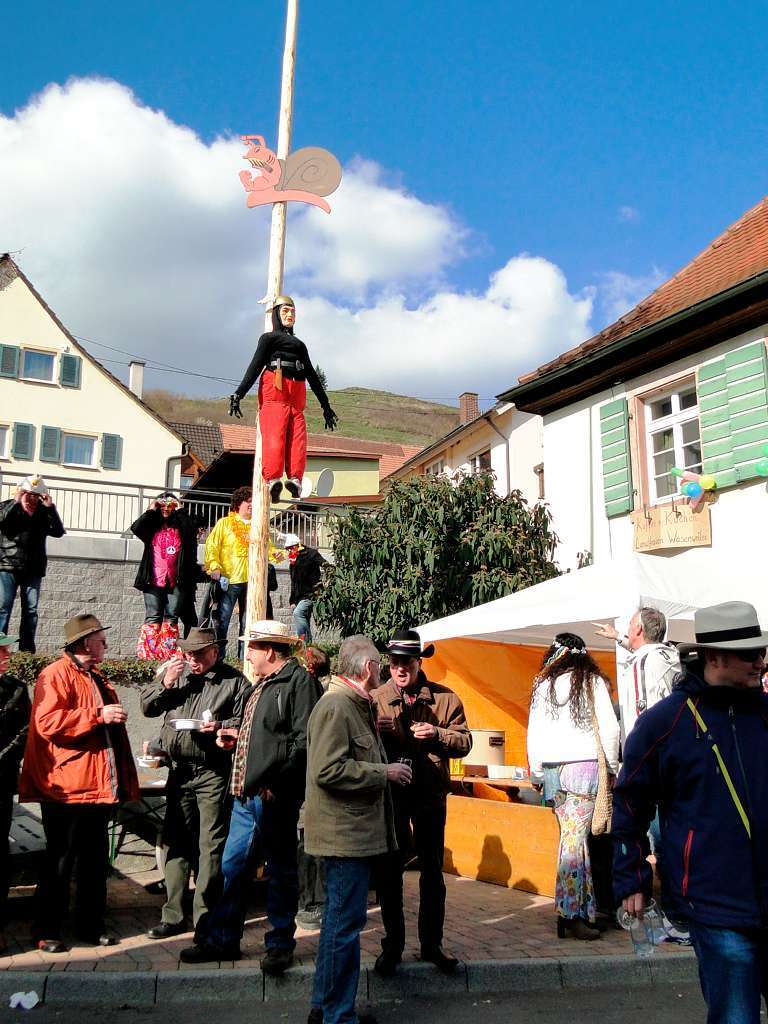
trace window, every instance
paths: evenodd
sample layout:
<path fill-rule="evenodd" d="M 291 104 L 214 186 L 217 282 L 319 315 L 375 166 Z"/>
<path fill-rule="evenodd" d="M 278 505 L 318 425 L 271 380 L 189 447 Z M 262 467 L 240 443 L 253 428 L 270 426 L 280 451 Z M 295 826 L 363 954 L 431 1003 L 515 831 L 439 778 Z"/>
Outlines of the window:
<path fill-rule="evenodd" d="M 443 459 L 439 459 L 425 467 L 425 475 L 430 476 L 438 476 L 444 472 L 445 464 Z"/>
<path fill-rule="evenodd" d="M 694 381 L 688 381 L 665 392 L 649 397 L 645 403 L 648 468 L 651 503 L 659 502 L 679 492 L 679 479 L 671 473 L 672 468 L 686 469 L 699 474 L 702 469 L 702 460 L 698 411 L 698 400 Z"/>
<path fill-rule="evenodd" d="M 62 437 L 62 462 L 66 465 L 85 467 L 93 467 L 95 463 L 96 438 L 92 437 L 64 433 Z"/>
<path fill-rule="evenodd" d="M 23 379 L 36 381 L 49 382 L 54 382 L 54 371 L 55 357 L 54 353 L 41 352 L 33 350 L 24 350 L 22 354 L 22 368 L 21 375 Z"/>
<path fill-rule="evenodd" d="M 469 460 L 470 471 L 474 476 L 491 470 L 491 455 L 490 449 L 473 456 Z"/>
<path fill-rule="evenodd" d="M 192 487 L 194 482 L 194 476 L 182 474 L 180 478 L 179 485 L 180 489 L 188 489 Z"/>
<path fill-rule="evenodd" d="M 9 439 L 10 431 L 9 425 L 5 424 L 0 424 L 0 458 L 8 458 Z"/>

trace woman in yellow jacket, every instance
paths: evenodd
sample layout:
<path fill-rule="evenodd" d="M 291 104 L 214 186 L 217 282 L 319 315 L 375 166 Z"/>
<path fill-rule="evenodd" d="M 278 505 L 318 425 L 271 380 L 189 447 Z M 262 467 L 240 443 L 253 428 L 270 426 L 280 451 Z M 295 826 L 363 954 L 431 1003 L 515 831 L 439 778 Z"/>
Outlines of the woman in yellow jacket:
<path fill-rule="evenodd" d="M 227 634 L 234 609 L 238 605 L 239 617 L 239 636 L 244 634 L 248 580 L 248 552 L 252 511 L 252 487 L 242 487 L 235 490 L 232 497 L 230 513 L 216 523 L 205 544 L 204 567 L 206 572 L 219 586 L 218 610 L 215 616 L 216 633 L 220 644 L 220 658 L 225 658 Z M 286 556 L 269 542 L 269 572 L 268 591 L 277 590 L 277 580 L 273 565 Z M 271 602 L 268 594 L 267 618 L 272 618 Z M 243 659 L 243 643 L 238 643 L 238 658 Z"/>

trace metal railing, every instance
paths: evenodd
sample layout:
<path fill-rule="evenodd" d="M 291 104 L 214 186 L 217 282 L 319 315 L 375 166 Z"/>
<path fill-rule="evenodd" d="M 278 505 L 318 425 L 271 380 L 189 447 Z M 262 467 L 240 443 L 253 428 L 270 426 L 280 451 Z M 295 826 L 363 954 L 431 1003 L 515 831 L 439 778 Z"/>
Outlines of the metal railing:
<path fill-rule="evenodd" d="M 184 509 L 197 524 L 199 540 L 203 542 L 216 522 L 230 511 L 231 495 L 225 493 L 127 483 L 95 483 L 92 479 L 46 476 L 45 481 L 67 532 L 103 536 L 131 536 L 130 525 L 143 513 L 158 494 L 168 491 L 177 495 Z M 328 550 L 331 546 L 327 510 L 276 509 L 271 510 L 270 532 L 273 542 L 281 547 L 285 533 L 295 533 L 304 545 Z M 0 501 L 12 499 L 25 474 L 4 471 L 0 477 Z M 339 506 L 332 511 L 344 515 L 348 506 Z"/>

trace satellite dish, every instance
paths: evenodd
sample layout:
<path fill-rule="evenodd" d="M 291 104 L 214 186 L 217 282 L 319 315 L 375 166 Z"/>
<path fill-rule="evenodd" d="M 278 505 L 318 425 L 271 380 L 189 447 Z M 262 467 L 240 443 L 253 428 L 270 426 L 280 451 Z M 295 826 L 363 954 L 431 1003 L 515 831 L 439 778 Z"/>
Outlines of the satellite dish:
<path fill-rule="evenodd" d="M 306 475 L 302 478 L 300 492 L 300 498 L 305 499 L 311 495 L 313 491 L 313 482 L 311 478 Z"/>
<path fill-rule="evenodd" d="M 319 474 L 315 488 L 315 492 L 318 497 L 324 498 L 330 496 L 334 485 L 334 474 L 331 469 L 325 468 Z"/>

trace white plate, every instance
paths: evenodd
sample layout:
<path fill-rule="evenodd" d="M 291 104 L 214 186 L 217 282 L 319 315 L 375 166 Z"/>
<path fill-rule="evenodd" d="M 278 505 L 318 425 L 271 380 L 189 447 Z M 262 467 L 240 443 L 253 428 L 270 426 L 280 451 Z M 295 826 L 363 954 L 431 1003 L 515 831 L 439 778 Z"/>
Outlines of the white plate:
<path fill-rule="evenodd" d="M 178 718 L 180 719 L 173 719 L 171 723 L 177 731 L 184 731 L 199 730 L 204 723 L 203 720 Z"/>
<path fill-rule="evenodd" d="M 140 768 L 147 769 L 156 769 L 161 767 L 164 763 L 162 758 L 150 756 L 138 756 L 137 761 Z"/>

